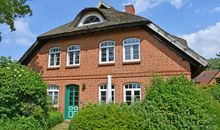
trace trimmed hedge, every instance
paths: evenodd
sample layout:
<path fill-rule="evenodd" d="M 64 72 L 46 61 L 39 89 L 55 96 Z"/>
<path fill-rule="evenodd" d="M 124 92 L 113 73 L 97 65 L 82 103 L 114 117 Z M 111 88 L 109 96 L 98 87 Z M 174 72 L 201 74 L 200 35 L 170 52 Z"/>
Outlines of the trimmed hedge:
<path fill-rule="evenodd" d="M 180 77 L 174 77 L 169 79 L 165 79 L 155 78 L 152 83 L 143 102 L 134 103 L 131 106 L 114 104 L 109 104 L 89 105 L 80 110 L 78 114 L 74 117 L 70 125 L 70 130 L 82 130 L 105 129 L 112 130 L 116 129 L 125 130 L 133 129 L 137 130 L 168 129 L 194 129 L 213 130 L 220 129 L 220 104 L 214 100 L 210 93 L 204 91 L 199 88 L 192 82 L 182 76 Z"/>
<path fill-rule="evenodd" d="M 53 110 L 55 111 L 50 111 L 49 113 L 49 117 L 48 115 L 46 126 L 47 124 L 47 129 L 49 129 L 53 127 L 58 124 L 63 122 L 63 114 L 58 111 Z"/>
<path fill-rule="evenodd" d="M 101 130 L 108 130 L 112 129 L 117 130 L 128 130 L 126 129 L 135 130 L 139 128 L 140 122 L 139 117 L 138 117 L 130 111 L 128 106 L 125 104 L 120 104 L 122 105 L 116 104 L 89 104 L 81 110 L 79 112 L 77 116 L 75 116 L 70 124 L 69 130 L 96 130 L 100 129 Z"/>
<path fill-rule="evenodd" d="M 220 104 L 220 85 L 218 85 L 214 86 L 211 90 L 211 93 L 214 99 L 218 101 Z"/>

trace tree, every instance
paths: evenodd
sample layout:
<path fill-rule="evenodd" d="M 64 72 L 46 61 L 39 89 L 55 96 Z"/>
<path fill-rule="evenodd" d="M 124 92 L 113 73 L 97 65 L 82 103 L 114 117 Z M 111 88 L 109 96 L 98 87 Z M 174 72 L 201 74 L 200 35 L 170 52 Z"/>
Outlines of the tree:
<path fill-rule="evenodd" d="M 14 22 L 16 18 L 21 18 L 28 14 L 31 16 L 32 15 L 32 11 L 29 5 L 25 3 L 28 1 L 26 0 L 0 0 L 0 24 L 4 24 L 4 23 L 8 25 L 9 26 L 11 31 L 15 31 L 16 29 L 14 25 Z M 1 32 L 0 34 L 0 41 L 1 39 Z"/>

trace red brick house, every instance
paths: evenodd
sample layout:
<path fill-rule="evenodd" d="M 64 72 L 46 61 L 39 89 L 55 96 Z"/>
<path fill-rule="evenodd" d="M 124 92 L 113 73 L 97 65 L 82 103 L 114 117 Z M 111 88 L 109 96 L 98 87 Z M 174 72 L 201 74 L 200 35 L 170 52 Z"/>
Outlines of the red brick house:
<path fill-rule="evenodd" d="M 220 84 L 220 70 L 207 70 L 205 71 L 204 71 L 200 74 L 194 79 L 195 82 L 201 85 L 205 85 L 209 84 L 211 85 Z"/>
<path fill-rule="evenodd" d="M 23 56 L 20 60 L 22 64 L 26 65 L 41 74 L 44 81 L 49 84 L 48 93 L 52 97 L 54 105 L 64 114 L 65 119 L 71 119 L 78 110 L 78 107 L 82 107 L 86 103 L 90 102 L 94 103 L 105 102 L 107 97 L 107 75 L 111 75 L 112 86 L 111 88 L 111 97 L 113 102 L 125 102 L 129 103 L 143 99 L 145 90 L 147 89 L 153 75 L 157 75 L 165 77 L 180 75 L 184 75 L 190 79 L 196 76 L 205 69 L 208 64 L 206 60 L 188 47 L 185 40 L 172 35 L 166 32 L 149 20 L 145 18 L 135 15 L 135 10 L 132 5 L 125 7 L 125 12 L 121 12 L 102 2 L 100 2 L 96 8 L 85 8 L 79 13 L 73 21 L 49 31 L 39 36 L 37 40 Z"/>

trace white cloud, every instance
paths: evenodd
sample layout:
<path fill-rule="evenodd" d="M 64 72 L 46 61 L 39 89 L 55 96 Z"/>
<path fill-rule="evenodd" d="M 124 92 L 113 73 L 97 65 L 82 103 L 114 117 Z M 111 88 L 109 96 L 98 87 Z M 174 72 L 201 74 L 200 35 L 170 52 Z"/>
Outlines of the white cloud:
<path fill-rule="evenodd" d="M 181 36 L 182 37 L 187 40 L 190 48 L 191 48 L 206 58 L 212 58 L 216 56 L 216 52 L 217 54 L 220 50 L 220 22 L 216 23 L 216 24 L 206 28 L 198 31 L 194 33 L 189 34 Z"/>
<path fill-rule="evenodd" d="M 4 30 L 0 33 L 2 33 L 2 38 L 3 36 L 1 43 L 2 44 L 14 44 L 28 46 L 32 44 L 34 39 L 35 39 L 37 35 L 35 34 L 31 31 L 27 20 L 21 19 L 17 19 L 15 22 L 16 31 L 12 32 L 10 30 L 8 26 L 4 26 L 0 27 L 0 30 Z"/>
<path fill-rule="evenodd" d="M 216 7 L 214 8 L 209 12 L 212 13 L 220 13 L 220 7 Z"/>
<path fill-rule="evenodd" d="M 164 2 L 168 2 L 169 3 L 177 9 L 181 9 L 179 8 L 183 7 L 184 3 L 186 2 L 183 2 L 188 0 L 128 0 L 126 4 L 125 2 L 124 5 L 133 4 L 135 8 L 137 13 L 141 13 L 153 8 Z"/>

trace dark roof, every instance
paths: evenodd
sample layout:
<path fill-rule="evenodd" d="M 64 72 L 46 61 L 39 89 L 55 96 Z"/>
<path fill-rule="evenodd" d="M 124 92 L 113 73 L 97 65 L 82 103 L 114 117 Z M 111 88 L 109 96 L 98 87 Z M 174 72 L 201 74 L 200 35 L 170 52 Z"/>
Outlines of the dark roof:
<path fill-rule="evenodd" d="M 81 32 L 88 30 L 101 29 L 99 28 L 103 29 L 106 27 L 111 27 L 125 25 L 123 24 L 142 23 L 140 24 L 151 22 L 147 19 L 136 15 L 134 15 L 127 13 L 118 11 L 111 7 L 111 8 L 104 9 L 102 8 L 86 8 L 81 11 L 76 17 L 75 20 L 66 24 L 51 30 L 39 36 L 38 39 L 45 39 L 57 37 L 64 36 L 67 34 Z M 103 23 L 95 24 L 87 26 L 77 26 L 82 17 L 87 13 L 89 13 L 90 12 L 97 12 L 102 15 L 105 20 Z"/>
<path fill-rule="evenodd" d="M 207 70 L 205 71 L 204 71 L 194 79 L 195 81 L 196 82 L 200 84 L 209 84 L 211 81 L 212 80 L 214 79 L 216 75 L 220 72 L 220 70 Z"/>
<path fill-rule="evenodd" d="M 29 62 L 32 58 L 40 49 L 43 46 L 42 41 L 50 39 L 68 36 L 73 36 L 73 35 L 89 33 L 106 30 L 110 30 L 120 28 L 127 27 L 131 27 L 138 26 L 142 27 L 148 31 L 155 33 L 161 40 L 168 43 L 168 47 L 172 47 L 172 49 L 185 59 L 191 64 L 192 76 L 192 77 L 196 76 L 200 73 L 207 67 L 208 63 L 205 59 L 188 47 L 187 44 L 186 40 L 170 34 L 160 28 L 148 19 L 135 15 L 124 12 L 121 12 L 116 10 L 110 6 L 107 5 L 102 2 L 100 2 L 97 8 L 86 8 L 81 11 L 76 17 L 73 21 L 51 30 L 39 36 L 36 41 L 21 58 L 19 61 L 20 63 L 25 65 L 29 63 Z M 90 12 L 94 12 L 98 13 L 105 19 L 104 22 L 98 24 L 94 24 L 87 26 L 77 26 L 81 19 L 85 14 L 90 13 Z"/>

